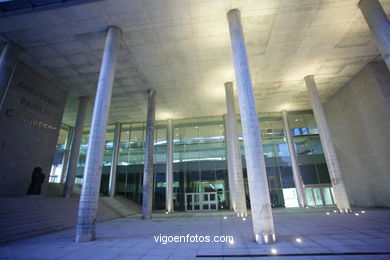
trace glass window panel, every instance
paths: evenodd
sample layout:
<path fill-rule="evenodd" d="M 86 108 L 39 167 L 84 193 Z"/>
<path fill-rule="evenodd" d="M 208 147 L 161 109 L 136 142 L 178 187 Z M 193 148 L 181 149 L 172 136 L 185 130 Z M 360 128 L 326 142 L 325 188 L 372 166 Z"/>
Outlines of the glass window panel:
<path fill-rule="evenodd" d="M 275 148 L 273 142 L 273 140 L 268 138 L 263 140 L 263 152 L 265 157 L 276 157 L 275 154 Z"/>
<path fill-rule="evenodd" d="M 119 149 L 118 164 L 119 165 L 128 165 L 128 160 L 130 144 L 130 124 L 122 124 L 121 127 L 121 133 Z"/>
<path fill-rule="evenodd" d="M 108 125 L 105 139 L 105 144 L 103 160 L 103 165 L 106 166 L 111 166 L 113 149 L 113 144 L 115 129 L 115 125 Z"/>
<path fill-rule="evenodd" d="M 165 165 L 166 159 L 166 148 L 167 144 L 166 139 L 166 135 L 167 131 L 166 126 L 166 121 L 157 121 L 155 125 L 155 132 L 156 130 L 155 137 L 154 146 L 155 150 L 155 154 L 154 159 L 155 163 L 164 163 Z"/>
<path fill-rule="evenodd" d="M 316 206 L 323 206 L 323 202 L 321 193 L 321 189 L 319 188 L 312 188 L 314 194 L 314 198 Z"/>
<path fill-rule="evenodd" d="M 194 194 L 194 210 L 200 210 L 200 199 L 199 194 Z"/>
<path fill-rule="evenodd" d="M 290 127 L 292 130 L 293 135 L 302 135 L 301 129 L 306 127 L 305 119 L 303 115 L 301 114 L 289 113 L 288 115 L 288 119 Z"/>
<path fill-rule="evenodd" d="M 57 147 L 56 145 L 57 150 L 65 150 L 65 145 L 67 141 L 68 132 L 68 128 L 65 126 L 61 126 L 59 133 L 59 136 L 57 142 Z"/>
<path fill-rule="evenodd" d="M 204 181 L 211 181 L 215 180 L 215 171 L 213 170 L 202 170 L 201 175 L 201 180 Z"/>
<path fill-rule="evenodd" d="M 320 164 L 316 164 L 316 166 L 319 178 L 320 183 L 326 184 L 331 182 L 329 175 L 328 169 L 326 163 L 322 163 Z"/>
<path fill-rule="evenodd" d="M 293 177 L 292 168 L 289 166 L 281 166 L 280 168 L 282 180 L 282 184 L 283 188 L 294 188 L 295 186 Z"/>
<path fill-rule="evenodd" d="M 280 157 L 276 158 L 278 159 L 278 165 L 281 166 L 291 166 L 291 160 L 289 156 L 282 156 L 284 157 Z"/>
<path fill-rule="evenodd" d="M 161 210 L 165 209 L 165 190 L 166 192 L 165 183 L 165 172 L 161 172 L 155 171 L 154 185 L 154 199 L 153 208 L 157 210 Z"/>
<path fill-rule="evenodd" d="M 315 154 L 322 154 L 324 153 L 322 147 L 321 141 L 319 136 L 318 135 L 316 136 L 311 136 L 310 139 L 310 144 L 314 155 Z"/>
<path fill-rule="evenodd" d="M 319 134 L 318 130 L 314 116 L 312 112 L 306 112 L 304 115 L 305 120 L 307 127 L 309 131 L 309 134 Z"/>
<path fill-rule="evenodd" d="M 324 154 L 316 154 L 312 155 L 316 164 L 326 163 L 325 157 Z"/>
<path fill-rule="evenodd" d="M 72 139 L 68 140 L 68 127 L 64 125 L 61 125 L 57 142 L 56 148 L 53 165 L 52 166 L 49 179 L 49 182 L 54 183 L 60 183 L 61 181 L 61 177 L 63 166 L 63 162 L 66 151 L 66 144 L 72 141 L 70 140 Z"/>
<path fill-rule="evenodd" d="M 270 190 L 270 194 L 271 206 L 274 207 L 284 207 L 284 201 L 283 194 L 282 190 L 278 190 L 280 189 L 276 190 Z"/>
<path fill-rule="evenodd" d="M 281 136 L 279 137 L 284 136 L 284 129 L 283 124 L 282 117 L 281 113 L 279 113 L 273 112 L 275 113 L 270 113 L 270 120 L 272 128 L 272 136 L 276 136 L 274 137 Z"/>
<path fill-rule="evenodd" d="M 144 162 L 144 148 L 145 142 L 144 144 L 145 138 L 145 124 L 143 123 L 135 123 L 131 125 L 131 129 L 129 143 L 130 141 L 129 156 L 129 164 L 143 164 Z"/>
<path fill-rule="evenodd" d="M 301 155 L 311 155 L 312 153 L 310 141 L 309 137 L 294 137 L 293 140 L 295 148 L 296 153 L 298 156 Z"/>
<path fill-rule="evenodd" d="M 271 188 L 281 188 L 280 176 L 278 167 L 266 167 L 268 179 L 270 189 Z"/>
<path fill-rule="evenodd" d="M 275 155 L 279 157 L 289 157 L 289 153 L 288 146 L 284 138 L 276 138 L 272 139 L 273 144 L 274 142 Z"/>
<path fill-rule="evenodd" d="M 76 172 L 76 177 L 82 178 L 84 169 L 86 157 L 88 146 L 89 132 L 89 128 L 88 130 L 84 129 L 83 135 L 82 135 L 80 148 L 79 155 Z"/>
<path fill-rule="evenodd" d="M 314 195 L 312 189 L 313 188 L 305 188 L 304 191 L 306 199 L 308 206 L 316 206 Z"/>
<path fill-rule="evenodd" d="M 307 155 L 298 155 L 297 158 L 299 164 L 306 165 L 314 165 L 315 163 L 314 164 L 314 159 L 313 155 L 308 154 L 310 155 L 305 154 Z"/>
<path fill-rule="evenodd" d="M 329 187 L 325 187 L 327 188 L 322 188 L 322 192 L 324 197 L 325 204 L 328 205 L 332 205 L 334 204 L 332 196 L 332 194 Z"/>
<path fill-rule="evenodd" d="M 260 113 L 259 116 L 259 121 L 260 129 L 261 133 L 264 138 L 271 137 L 272 137 L 272 125 L 270 120 L 269 113 Z"/>
<path fill-rule="evenodd" d="M 299 165 L 300 170 L 303 182 L 305 185 L 310 184 L 319 184 L 318 178 L 316 173 L 316 169 L 314 165 Z"/>

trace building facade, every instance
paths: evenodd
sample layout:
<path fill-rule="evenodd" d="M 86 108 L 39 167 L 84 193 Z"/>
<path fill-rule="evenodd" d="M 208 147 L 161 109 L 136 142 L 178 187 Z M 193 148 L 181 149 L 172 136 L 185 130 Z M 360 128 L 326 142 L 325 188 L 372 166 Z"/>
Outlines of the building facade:
<path fill-rule="evenodd" d="M 230 204 L 229 197 L 228 173 L 225 138 L 225 129 L 223 116 L 197 118 L 173 120 L 174 134 L 173 162 L 174 176 L 174 211 L 193 210 L 190 204 L 190 197 L 193 193 L 197 197 L 204 193 L 217 192 L 217 209 L 228 209 Z M 330 180 L 315 120 L 311 110 L 289 112 L 288 117 L 301 174 L 305 189 L 305 194 L 308 206 L 334 205 L 334 201 Z M 297 207 L 298 205 L 291 165 L 291 161 L 282 120 L 282 113 L 273 112 L 259 114 L 268 181 L 272 207 Z M 142 205 L 142 189 L 145 148 L 145 137 L 146 127 L 145 122 L 139 123 L 121 123 L 120 128 L 120 135 L 119 156 L 117 166 L 117 182 L 115 194 L 123 196 L 136 203 Z M 154 177 L 153 210 L 165 210 L 166 184 L 166 121 L 157 121 L 155 129 Z M 107 195 L 113 154 L 115 125 L 109 125 L 107 129 L 102 172 L 101 192 Z M 61 179 L 60 175 L 62 171 L 68 128 L 63 124 L 57 146 L 57 160 L 53 166 L 52 181 L 56 182 Z M 88 142 L 88 128 L 83 134 L 77 168 L 76 183 L 82 183 L 83 174 Z M 242 131 L 240 130 L 239 136 L 247 201 L 249 206 L 249 199 Z M 241 129 L 240 120 L 238 119 L 239 130 Z M 197 206 L 194 210 L 204 210 Z M 204 208 L 209 211 L 209 206 Z"/>

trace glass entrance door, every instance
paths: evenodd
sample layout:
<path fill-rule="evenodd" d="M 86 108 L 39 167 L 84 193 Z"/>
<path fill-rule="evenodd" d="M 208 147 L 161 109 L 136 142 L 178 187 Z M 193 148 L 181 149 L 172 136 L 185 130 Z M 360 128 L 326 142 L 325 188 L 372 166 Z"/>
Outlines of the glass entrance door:
<path fill-rule="evenodd" d="M 306 187 L 305 190 L 305 194 L 308 205 L 309 206 L 324 206 L 333 205 L 335 204 L 332 189 L 331 187 Z"/>
<path fill-rule="evenodd" d="M 202 193 L 186 193 L 185 196 L 185 207 L 186 211 L 214 211 L 218 210 L 218 205 L 217 192 L 204 192 Z"/>
<path fill-rule="evenodd" d="M 209 211 L 216 210 L 218 209 L 218 205 L 217 194 L 216 192 L 210 192 L 208 193 L 203 193 L 203 195 L 202 206 L 203 210 Z"/>

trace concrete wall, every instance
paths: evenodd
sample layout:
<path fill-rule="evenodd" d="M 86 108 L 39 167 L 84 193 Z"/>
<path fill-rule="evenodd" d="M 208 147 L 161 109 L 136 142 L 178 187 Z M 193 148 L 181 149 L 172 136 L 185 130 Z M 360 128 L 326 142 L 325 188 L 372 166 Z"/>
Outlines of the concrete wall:
<path fill-rule="evenodd" d="M 369 64 L 324 104 L 324 108 L 333 140 L 350 201 L 352 205 L 365 206 L 390 207 L 390 111 L 389 100 L 390 74 L 384 63 L 373 62 Z"/>
<path fill-rule="evenodd" d="M 54 158 L 56 145 L 63 112 L 66 99 L 66 93 L 58 88 L 51 82 L 40 76 L 24 64 L 18 63 L 14 73 L 10 81 L 8 91 L 3 105 L 0 110 L 0 197 L 5 197 L 26 195 L 31 179 L 31 175 L 34 168 L 38 166 L 42 168 L 46 176 L 42 190 L 44 195 L 49 177 L 51 168 Z"/>

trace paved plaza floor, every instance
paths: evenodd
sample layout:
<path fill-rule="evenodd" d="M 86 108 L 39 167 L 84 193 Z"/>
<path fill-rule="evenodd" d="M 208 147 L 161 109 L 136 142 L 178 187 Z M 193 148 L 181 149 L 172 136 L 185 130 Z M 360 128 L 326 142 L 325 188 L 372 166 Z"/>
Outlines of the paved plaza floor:
<path fill-rule="evenodd" d="M 236 217 L 233 212 L 193 213 L 154 214 L 152 220 L 141 220 L 139 215 L 105 222 L 97 224 L 97 240 L 90 242 L 74 243 L 74 229 L 49 234 L 0 245 L 0 259 L 35 259 L 39 260 L 54 259 L 118 260 L 133 259 L 267 259 L 390 259 L 390 209 L 354 209 L 354 214 L 341 214 L 333 212 L 334 208 L 317 208 L 315 209 L 273 209 L 277 239 L 277 243 L 269 245 L 259 245 L 253 242 L 252 227 L 250 215 L 246 220 Z M 196 234 L 198 241 L 204 236 L 209 236 L 211 241 L 216 236 L 233 236 L 233 242 L 220 243 L 212 242 L 185 242 L 185 238 L 194 241 Z M 164 243 L 166 236 L 177 236 L 182 242 Z"/>

